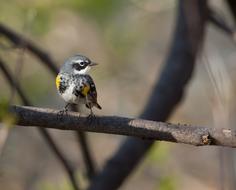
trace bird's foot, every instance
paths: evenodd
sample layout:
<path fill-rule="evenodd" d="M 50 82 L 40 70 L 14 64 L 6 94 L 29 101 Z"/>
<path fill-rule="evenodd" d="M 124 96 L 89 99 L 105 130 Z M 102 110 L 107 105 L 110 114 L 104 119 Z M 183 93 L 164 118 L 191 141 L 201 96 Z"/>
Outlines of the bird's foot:
<path fill-rule="evenodd" d="M 68 108 L 64 108 L 57 113 L 57 117 L 59 120 L 63 120 L 62 119 L 63 116 L 68 114 Z"/>
<path fill-rule="evenodd" d="M 96 117 L 93 113 L 92 111 L 87 117 L 87 121 L 89 124 L 93 123 L 96 118 Z"/>

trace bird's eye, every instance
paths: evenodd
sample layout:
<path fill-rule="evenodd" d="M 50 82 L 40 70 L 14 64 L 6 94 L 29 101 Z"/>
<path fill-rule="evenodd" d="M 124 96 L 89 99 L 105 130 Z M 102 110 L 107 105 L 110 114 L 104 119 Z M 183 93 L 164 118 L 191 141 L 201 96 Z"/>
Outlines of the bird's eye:
<path fill-rule="evenodd" d="M 80 64 L 79 62 L 80 66 L 84 66 L 85 64 L 85 62 L 80 62 Z"/>

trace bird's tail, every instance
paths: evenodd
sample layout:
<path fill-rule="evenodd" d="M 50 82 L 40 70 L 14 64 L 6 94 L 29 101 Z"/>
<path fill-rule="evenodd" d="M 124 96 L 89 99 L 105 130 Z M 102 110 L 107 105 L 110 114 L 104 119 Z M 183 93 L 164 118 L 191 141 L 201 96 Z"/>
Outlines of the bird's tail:
<path fill-rule="evenodd" d="M 93 104 L 95 105 L 94 106 L 99 109 L 103 109 L 102 108 L 97 102 Z"/>

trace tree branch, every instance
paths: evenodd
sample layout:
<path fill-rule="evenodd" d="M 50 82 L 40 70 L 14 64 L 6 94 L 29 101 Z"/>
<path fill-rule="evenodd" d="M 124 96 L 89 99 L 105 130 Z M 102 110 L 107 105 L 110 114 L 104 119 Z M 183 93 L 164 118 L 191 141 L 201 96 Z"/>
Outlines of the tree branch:
<path fill-rule="evenodd" d="M 93 119 L 83 116 L 82 116 L 75 112 L 69 112 L 64 115 L 58 115 L 58 110 L 23 106 L 11 106 L 9 109 L 10 113 L 15 115 L 17 119 L 16 125 L 28 127 L 33 126 L 44 128 L 50 128 L 64 130 L 83 131 L 122 135 L 137 137 L 143 139 L 164 141 L 188 144 L 197 146 L 208 145 L 215 145 L 232 147 L 236 147 L 236 130 L 227 129 L 211 128 L 199 126 L 194 126 L 183 124 L 173 124 L 140 119 L 119 117 L 117 116 L 97 116 Z"/>

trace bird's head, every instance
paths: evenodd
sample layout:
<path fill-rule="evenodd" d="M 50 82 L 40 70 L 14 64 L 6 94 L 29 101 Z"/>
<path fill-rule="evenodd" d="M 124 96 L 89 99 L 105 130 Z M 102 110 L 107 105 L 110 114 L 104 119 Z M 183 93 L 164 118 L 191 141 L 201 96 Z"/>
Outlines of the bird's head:
<path fill-rule="evenodd" d="M 92 62 L 90 59 L 85 56 L 81 55 L 76 55 L 67 59 L 62 67 L 61 66 L 60 72 L 62 72 L 72 74 L 86 74 L 91 68 L 93 66 L 97 65 L 97 63 Z"/>

